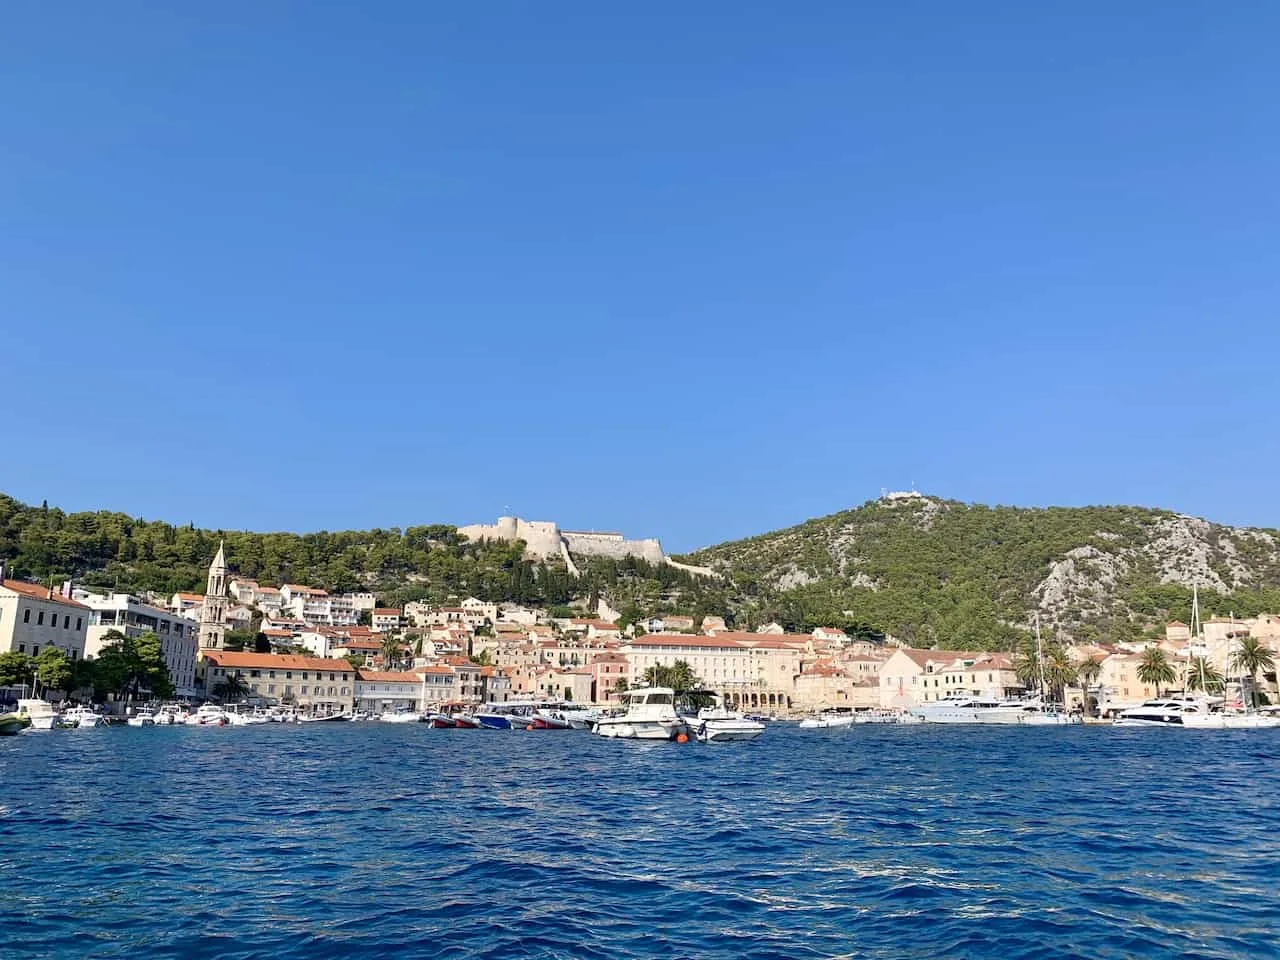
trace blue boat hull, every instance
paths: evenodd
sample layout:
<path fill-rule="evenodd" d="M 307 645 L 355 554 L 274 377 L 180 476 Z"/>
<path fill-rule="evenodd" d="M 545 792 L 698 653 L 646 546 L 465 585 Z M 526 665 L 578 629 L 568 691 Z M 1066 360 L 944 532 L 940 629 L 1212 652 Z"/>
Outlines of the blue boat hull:
<path fill-rule="evenodd" d="M 482 728 L 512 730 L 512 725 L 511 721 L 508 717 L 495 715 L 475 715 L 475 719 Z"/>

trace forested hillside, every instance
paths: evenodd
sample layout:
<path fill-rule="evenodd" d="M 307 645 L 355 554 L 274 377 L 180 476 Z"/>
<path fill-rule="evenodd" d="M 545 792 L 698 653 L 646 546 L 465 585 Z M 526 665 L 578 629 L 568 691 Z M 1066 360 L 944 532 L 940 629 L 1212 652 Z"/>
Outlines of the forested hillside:
<path fill-rule="evenodd" d="M 202 530 L 106 512 L 65 513 L 55 508 L 29 506 L 0 494 L 0 555 L 18 576 L 43 580 L 73 577 L 86 585 L 133 591 L 199 590 L 221 538 L 234 571 L 269 585 L 296 581 L 337 591 L 372 590 L 387 604 L 471 595 L 488 600 L 586 608 L 602 597 L 629 620 L 664 611 L 721 615 L 744 628 L 775 620 L 793 631 L 834 624 L 859 633 L 888 634 L 921 646 L 1008 647 L 1027 631 L 1036 611 L 1050 633 L 1078 639 L 1127 639 L 1162 627 L 1168 617 L 1188 619 L 1192 584 L 1199 585 L 1205 614 L 1280 612 L 1280 533 L 1232 528 L 1164 511 L 1131 507 L 1025 509 L 965 504 L 920 496 L 882 500 L 776 532 L 699 551 L 688 559 L 723 572 L 719 581 L 636 559 L 580 558 L 583 576 L 572 578 L 562 564 L 526 560 L 520 543 L 467 542 L 449 525 L 302 534 Z"/>
<path fill-rule="evenodd" d="M 43 581 L 73 578 L 87 586 L 135 592 L 203 591 L 209 562 L 223 540 L 232 571 L 265 584 L 300 583 L 338 591 L 371 590 L 393 606 L 414 599 L 443 600 L 471 595 L 482 599 L 554 606 L 604 597 L 615 605 L 697 603 L 704 581 L 667 566 L 659 567 L 641 560 L 599 560 L 587 564 L 580 579 L 570 576 L 562 563 L 535 563 L 523 558 L 521 543 L 467 542 L 449 525 L 302 534 L 203 530 L 109 512 L 67 513 L 44 504 L 36 508 L 0 494 L 0 556 L 16 576 Z"/>
<path fill-rule="evenodd" d="M 868 624 L 914 644 L 977 648 L 1007 645 L 1026 632 L 1037 610 L 1050 630 L 1079 639 L 1123 639 L 1162 627 L 1167 617 L 1189 618 L 1192 584 L 1199 585 L 1206 614 L 1280 612 L 1280 535 L 1273 531 L 1231 528 L 1164 511 L 1132 507 L 1102 507 L 1034 509 L 984 506 L 913 496 L 876 501 L 784 530 L 699 551 L 690 559 L 723 571 L 736 585 L 740 615 L 750 620 L 776 619 L 785 624 L 850 621 Z"/>

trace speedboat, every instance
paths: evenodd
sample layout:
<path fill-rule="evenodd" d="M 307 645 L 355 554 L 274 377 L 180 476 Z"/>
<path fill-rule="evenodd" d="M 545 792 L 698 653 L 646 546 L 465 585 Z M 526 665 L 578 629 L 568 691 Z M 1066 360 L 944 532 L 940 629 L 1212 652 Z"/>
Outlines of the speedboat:
<path fill-rule="evenodd" d="M 27 717 L 16 712 L 0 714 L 0 736 L 15 736 L 23 731 L 31 723 Z"/>
<path fill-rule="evenodd" d="M 462 712 L 451 714 L 455 729 L 476 729 L 480 727 L 479 723 L 472 715 Z"/>
<path fill-rule="evenodd" d="M 535 710 L 531 719 L 531 728 L 535 730 L 569 730 L 574 728 L 571 721 L 557 712 L 548 710 Z"/>
<path fill-rule="evenodd" d="M 317 716 L 305 716 L 299 718 L 299 722 L 306 723 L 341 722 L 347 722 L 348 716 L 344 713 L 340 712 Z"/>
<path fill-rule="evenodd" d="M 600 717 L 592 728 L 592 733 L 609 738 L 671 740 L 687 737 L 689 731 L 687 722 L 675 710 L 675 693 L 671 688 L 652 687 L 630 689 L 623 694 L 625 710 L 620 715 Z"/>
<path fill-rule="evenodd" d="M 230 717 L 221 707 L 211 704 L 205 704 L 198 708 L 196 713 L 189 715 L 185 721 L 185 725 L 200 726 L 224 726 L 230 724 Z"/>
<path fill-rule="evenodd" d="M 19 699 L 17 705 L 17 714 L 28 719 L 32 728 L 38 730 L 53 730 L 60 718 L 58 712 L 51 703 L 39 698 L 31 699 Z"/>
<path fill-rule="evenodd" d="M 820 715 L 804 718 L 798 725 L 800 729 L 833 729 L 850 727 L 855 721 L 855 716 L 851 713 L 825 713 Z"/>
<path fill-rule="evenodd" d="M 1113 723 L 1118 726 L 1185 726 L 1185 717 L 1192 716 L 1193 720 L 1191 725 L 1195 725 L 1195 717 L 1210 714 L 1211 700 L 1203 698 L 1179 697 L 1164 697 L 1147 700 L 1138 706 L 1121 711 Z"/>
<path fill-rule="evenodd" d="M 1280 717 L 1271 712 L 1232 710 L 1212 710 L 1184 712 L 1182 716 L 1182 726 L 1194 729 L 1263 729 L 1280 728 Z"/>
<path fill-rule="evenodd" d="M 432 712 L 427 715 L 427 721 L 431 727 L 439 729 L 454 729 L 456 724 L 452 716 L 441 713 Z"/>
<path fill-rule="evenodd" d="M 156 718 L 154 712 L 147 708 L 144 708 L 132 716 L 127 719 L 127 725 L 131 727 L 147 727 L 156 725 Z"/>
<path fill-rule="evenodd" d="M 65 711 L 62 715 L 62 724 L 74 728 L 94 728 L 104 725 L 102 716 L 87 706 L 78 706 Z"/>
<path fill-rule="evenodd" d="M 514 727 L 511 715 L 497 712 L 479 712 L 472 714 L 481 728 L 510 730 Z"/>
<path fill-rule="evenodd" d="M 745 717 L 740 713 L 726 708 L 721 698 L 717 696 L 715 706 L 699 709 L 696 719 L 695 733 L 698 740 L 705 743 L 755 739 L 765 731 L 765 723 Z"/>

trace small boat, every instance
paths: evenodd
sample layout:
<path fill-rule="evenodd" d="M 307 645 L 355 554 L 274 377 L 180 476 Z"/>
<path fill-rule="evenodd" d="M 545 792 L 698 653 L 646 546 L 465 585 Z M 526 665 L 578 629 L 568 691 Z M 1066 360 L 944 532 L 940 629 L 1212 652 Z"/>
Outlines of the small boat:
<path fill-rule="evenodd" d="M 28 727 L 31 723 L 29 718 L 16 712 L 0 714 L 0 736 L 15 736 Z"/>
<path fill-rule="evenodd" d="M 427 721 L 431 727 L 439 729 L 453 729 L 457 726 L 453 717 L 449 715 L 441 713 L 430 713 L 426 715 Z"/>
<path fill-rule="evenodd" d="M 131 727 L 152 727 L 156 725 L 156 716 L 150 709 L 144 708 L 132 716 L 127 719 L 127 725 Z"/>
<path fill-rule="evenodd" d="M 376 719 L 380 722 L 387 723 L 417 723 L 423 720 L 423 716 L 417 712 L 404 710 L 380 714 Z"/>
<path fill-rule="evenodd" d="M 29 719 L 31 728 L 38 730 L 52 730 L 57 725 L 60 718 L 58 713 L 53 704 L 39 698 L 20 699 L 17 704 L 17 714 Z"/>
<path fill-rule="evenodd" d="M 78 706 L 65 711 L 62 715 L 62 723 L 66 726 L 79 729 L 92 728 L 103 726 L 103 717 L 89 707 L 83 706 Z"/>
<path fill-rule="evenodd" d="M 303 723 L 343 722 L 348 721 L 348 715 L 344 713 L 336 713 L 319 716 L 301 717 L 298 720 Z"/>
<path fill-rule="evenodd" d="M 800 729 L 838 729 L 853 726 L 856 717 L 851 713 L 825 713 L 820 715 L 804 718 L 798 725 Z"/>
<path fill-rule="evenodd" d="M 494 712 L 479 712 L 472 714 L 481 728 L 511 730 L 514 726 L 511 715 Z"/>
<path fill-rule="evenodd" d="M 625 709 L 619 715 L 603 716 L 597 720 L 592 728 L 592 733 L 609 738 L 665 740 L 678 740 L 689 736 L 688 722 L 675 711 L 675 692 L 670 688 L 650 687 L 629 689 L 623 695 Z"/>
<path fill-rule="evenodd" d="M 478 729 L 480 726 L 479 722 L 472 715 L 462 712 L 451 715 L 456 729 Z"/>
<path fill-rule="evenodd" d="M 531 720 L 531 727 L 535 730 L 569 730 L 574 728 L 570 720 L 552 711 L 537 710 L 533 714 Z"/>
<path fill-rule="evenodd" d="M 745 717 L 743 714 L 726 708 L 721 697 L 717 696 L 713 706 L 700 709 L 697 714 L 695 732 L 697 739 L 704 743 L 750 740 L 760 736 L 766 730 L 765 723 Z"/>

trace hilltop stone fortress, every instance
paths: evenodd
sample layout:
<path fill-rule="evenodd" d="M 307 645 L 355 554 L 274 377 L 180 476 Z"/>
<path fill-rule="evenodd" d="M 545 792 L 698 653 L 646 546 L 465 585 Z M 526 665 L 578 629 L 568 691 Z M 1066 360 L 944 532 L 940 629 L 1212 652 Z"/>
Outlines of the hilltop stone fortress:
<path fill-rule="evenodd" d="M 570 555 L 610 557 L 616 559 L 632 556 L 657 564 L 663 563 L 702 576 L 719 576 L 708 568 L 678 563 L 665 556 L 657 538 L 627 539 L 615 532 L 577 531 L 561 530 L 555 522 L 529 521 L 515 517 L 500 517 L 494 525 L 478 524 L 458 527 L 458 533 L 470 540 L 488 539 L 506 541 L 523 540 L 526 545 L 526 555 L 535 558 L 562 557 L 573 573 L 578 574 Z"/>

